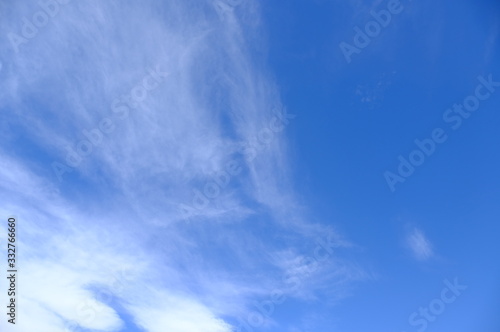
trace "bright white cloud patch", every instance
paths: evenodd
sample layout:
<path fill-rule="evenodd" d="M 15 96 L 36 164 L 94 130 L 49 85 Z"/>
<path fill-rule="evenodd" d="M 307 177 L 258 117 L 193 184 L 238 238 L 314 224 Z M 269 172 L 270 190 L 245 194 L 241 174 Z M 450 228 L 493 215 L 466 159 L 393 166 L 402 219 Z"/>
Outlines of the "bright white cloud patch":
<path fill-rule="evenodd" d="M 136 318 L 138 325 L 148 331 L 155 332 L 171 331 L 186 332 L 228 332 L 232 331 L 231 327 L 221 319 L 217 319 L 209 309 L 191 300 L 166 294 L 159 294 L 150 299 L 142 298 L 149 303 L 140 305 L 134 304 L 130 304 L 129 309 Z"/>

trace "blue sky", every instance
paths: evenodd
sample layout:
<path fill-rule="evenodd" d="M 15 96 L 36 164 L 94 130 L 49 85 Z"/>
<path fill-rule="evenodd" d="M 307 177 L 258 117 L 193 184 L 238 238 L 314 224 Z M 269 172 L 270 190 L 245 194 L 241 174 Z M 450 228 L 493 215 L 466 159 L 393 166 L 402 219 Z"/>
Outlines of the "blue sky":
<path fill-rule="evenodd" d="M 499 167 L 500 87 L 499 45 L 500 7 L 496 1 L 361 0 L 259 1 L 248 0 L 104 1 L 0 1 L 0 108 L 2 112 L 0 156 L 0 210 L 4 220 L 13 215 L 18 219 L 19 277 L 17 326 L 0 320 L 1 331 L 41 332 L 86 331 L 206 332 L 415 331 L 499 331 L 500 270 L 495 258 L 500 251 Z M 0 225 L 0 243 L 7 241 L 7 222 Z M 7 303 L 6 291 L 1 290 L 0 301 Z"/>

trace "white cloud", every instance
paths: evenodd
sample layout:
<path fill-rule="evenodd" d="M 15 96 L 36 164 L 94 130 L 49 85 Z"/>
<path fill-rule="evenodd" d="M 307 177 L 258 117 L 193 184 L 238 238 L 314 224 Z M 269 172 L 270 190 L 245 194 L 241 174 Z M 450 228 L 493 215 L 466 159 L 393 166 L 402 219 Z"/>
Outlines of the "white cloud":
<path fill-rule="evenodd" d="M 194 301 L 182 297 L 178 297 L 163 293 L 159 293 L 152 297 L 144 297 L 140 299 L 142 305 L 137 305 L 136 302 L 128 306 L 129 311 L 136 317 L 137 324 L 147 331 L 154 332 L 172 331 L 185 332 L 227 332 L 232 331 L 231 327 L 222 320 L 215 317 L 208 308 Z"/>
<path fill-rule="evenodd" d="M 0 208 L 2 215 L 18 214 L 19 220 L 19 240 L 22 247 L 22 281 L 19 331 L 63 331 L 65 324 L 75 322 L 87 328 L 104 331 L 116 330 L 124 324 L 119 308 L 132 315 L 132 321 L 150 332 L 162 330 L 225 332 L 231 328 L 221 317 L 243 315 L 250 301 L 264 294 L 287 269 L 269 261 L 269 254 L 292 246 L 296 255 L 303 254 L 301 244 L 314 239 L 323 232 L 324 226 L 307 221 L 305 210 L 293 191 L 288 174 L 289 164 L 284 132 L 277 133 L 252 162 L 245 161 L 238 149 L 242 142 L 252 142 L 275 115 L 274 110 L 281 107 L 278 88 L 261 64 L 247 51 L 260 40 L 258 5 L 256 1 L 245 0 L 235 11 L 216 12 L 212 2 L 187 1 L 123 1 L 118 4 L 99 1 L 71 2 L 64 6 L 37 35 L 14 52 L 7 38 L 0 40 L 0 57 L 3 63 L 0 84 L 0 101 L 7 123 L 0 128 L 0 198 L 7 203 Z M 188 223 L 179 206 L 193 203 L 193 190 L 201 188 L 231 160 L 241 161 L 242 170 L 205 209 L 200 209 Z M 104 137 L 71 173 L 65 173 L 60 184 L 51 167 L 53 161 L 64 163 L 68 152 L 86 138 L 82 131 L 96 129 L 104 118 L 111 118 L 116 128 Z M 143 107 L 130 109 L 128 117 L 121 118 L 110 108 L 114 100 L 133 91 L 157 64 L 169 75 L 143 100 Z M 31 17 L 39 8 L 36 1 L 9 4 L 9 18 L 0 22 L 1 31 L 21 31 L 22 17 Z M 36 329 L 31 325 L 34 320 L 41 323 Z M 284 236 L 278 241 L 273 234 Z"/>
<path fill-rule="evenodd" d="M 407 245 L 411 250 L 416 259 L 421 260 L 426 260 L 434 256 L 434 251 L 433 253 L 432 245 L 421 230 L 417 228 L 413 228 L 407 237 L 406 242 Z"/>

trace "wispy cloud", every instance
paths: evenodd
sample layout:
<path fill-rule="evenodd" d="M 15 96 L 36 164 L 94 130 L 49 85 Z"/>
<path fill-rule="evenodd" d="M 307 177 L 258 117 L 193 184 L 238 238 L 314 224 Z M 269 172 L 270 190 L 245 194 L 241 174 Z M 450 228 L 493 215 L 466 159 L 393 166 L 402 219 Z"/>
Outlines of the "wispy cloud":
<path fill-rule="evenodd" d="M 425 235 L 421 230 L 417 228 L 413 228 L 408 234 L 406 239 L 406 243 L 412 252 L 415 258 L 422 261 L 428 260 L 434 256 L 432 245 Z"/>
<path fill-rule="evenodd" d="M 19 220 L 23 288 L 20 293 L 19 331 L 59 332 L 72 325 L 100 331 L 111 331 L 131 325 L 152 332 L 165 330 L 227 332 L 232 328 L 223 317 L 239 317 L 248 313 L 251 301 L 266 295 L 291 266 L 276 264 L 272 258 L 274 253 L 290 250 L 292 262 L 308 253 L 303 243 L 312 243 L 327 230 L 324 224 L 310 222 L 300 198 L 292 189 L 285 131 L 276 132 L 250 163 L 241 146 L 255 140 L 282 106 L 278 88 L 264 66 L 248 51 L 256 44 L 261 45 L 258 2 L 246 0 L 236 6 L 219 8 L 218 2 L 180 1 L 124 1 L 117 4 L 98 1 L 68 2 L 37 35 L 15 51 L 7 37 L 0 40 L 0 58 L 3 63 L 0 84 L 0 103 L 6 122 L 2 123 L 0 158 L 0 198 L 5 202 L 0 211 L 3 215 L 18 214 Z M 187 222 L 182 207 L 192 202 L 194 190 L 204 186 L 232 160 L 239 160 L 242 170 L 206 208 L 197 212 Z M 11 4 L 9 17 L 0 23 L 1 32 L 22 31 L 23 17 L 30 17 L 40 9 L 36 1 Z M 348 284 L 361 278 L 350 268 L 339 268 L 343 252 L 336 252 L 315 279 L 333 278 Z M 138 88 L 156 66 L 169 75 L 143 99 Z M 84 133 L 99 127 L 103 118 L 110 120 L 115 128 L 94 142 Z M 51 165 L 57 161 L 69 169 L 60 182 Z M 79 165 L 67 165 L 67 156 L 76 152 L 86 154 Z M 325 284 L 303 283 L 303 291 L 292 296 L 299 298 Z M 78 144 L 85 140 L 93 144 L 91 153 Z M 294 274 L 302 274 L 301 266 L 291 269 Z"/>

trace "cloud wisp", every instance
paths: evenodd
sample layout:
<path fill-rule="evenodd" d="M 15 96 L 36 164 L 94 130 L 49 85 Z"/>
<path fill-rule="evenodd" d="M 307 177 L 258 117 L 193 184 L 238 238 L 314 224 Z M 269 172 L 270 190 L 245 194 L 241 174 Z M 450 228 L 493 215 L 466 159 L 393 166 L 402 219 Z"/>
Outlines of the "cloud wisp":
<path fill-rule="evenodd" d="M 230 332 L 234 323 L 229 319 L 248 315 L 251 302 L 268 294 L 285 272 L 302 273 L 303 269 L 274 261 L 284 251 L 288 262 L 301 263 L 306 251 L 303 243 L 311 243 L 327 229 L 324 223 L 310 222 L 300 197 L 292 188 L 285 130 L 262 133 L 283 107 L 276 84 L 252 49 L 262 44 L 259 6 L 257 1 L 195 1 L 68 2 L 27 42 L 13 47 L 8 37 L 0 40 L 1 75 L 0 104 L 6 119 L 1 123 L 0 174 L 0 197 L 5 203 L 0 212 L 19 216 L 20 259 L 22 284 L 19 331 L 61 332 L 81 328 L 103 331 L 144 329 L 149 332 L 172 330 L 180 332 Z M 304 282 L 300 291 L 288 296 L 305 301 L 320 287 L 326 287 L 325 279 L 341 281 L 327 288 L 334 294 L 364 274 L 357 267 L 346 262 L 340 251 L 331 254 L 333 260 L 319 268 L 313 278 L 322 282 Z M 191 215 L 187 224 L 183 206 L 191 203 L 196 189 L 202 188 L 232 161 L 238 161 L 241 171 L 202 209 Z M 24 19 L 41 10 L 36 1 L 10 4 L 11 15 L 0 23 L 2 34 L 23 30 Z M 258 137 L 265 142 L 251 161 L 246 153 Z M 156 83 L 150 68 L 160 68 L 163 76 Z M 78 162 L 67 164 L 77 153 Z M 348 249 L 341 240 L 337 246 Z"/>
<path fill-rule="evenodd" d="M 432 245 L 425 235 L 421 230 L 417 228 L 413 228 L 407 236 L 406 243 L 409 248 L 416 259 L 420 261 L 425 261 L 433 257 L 434 253 Z"/>

